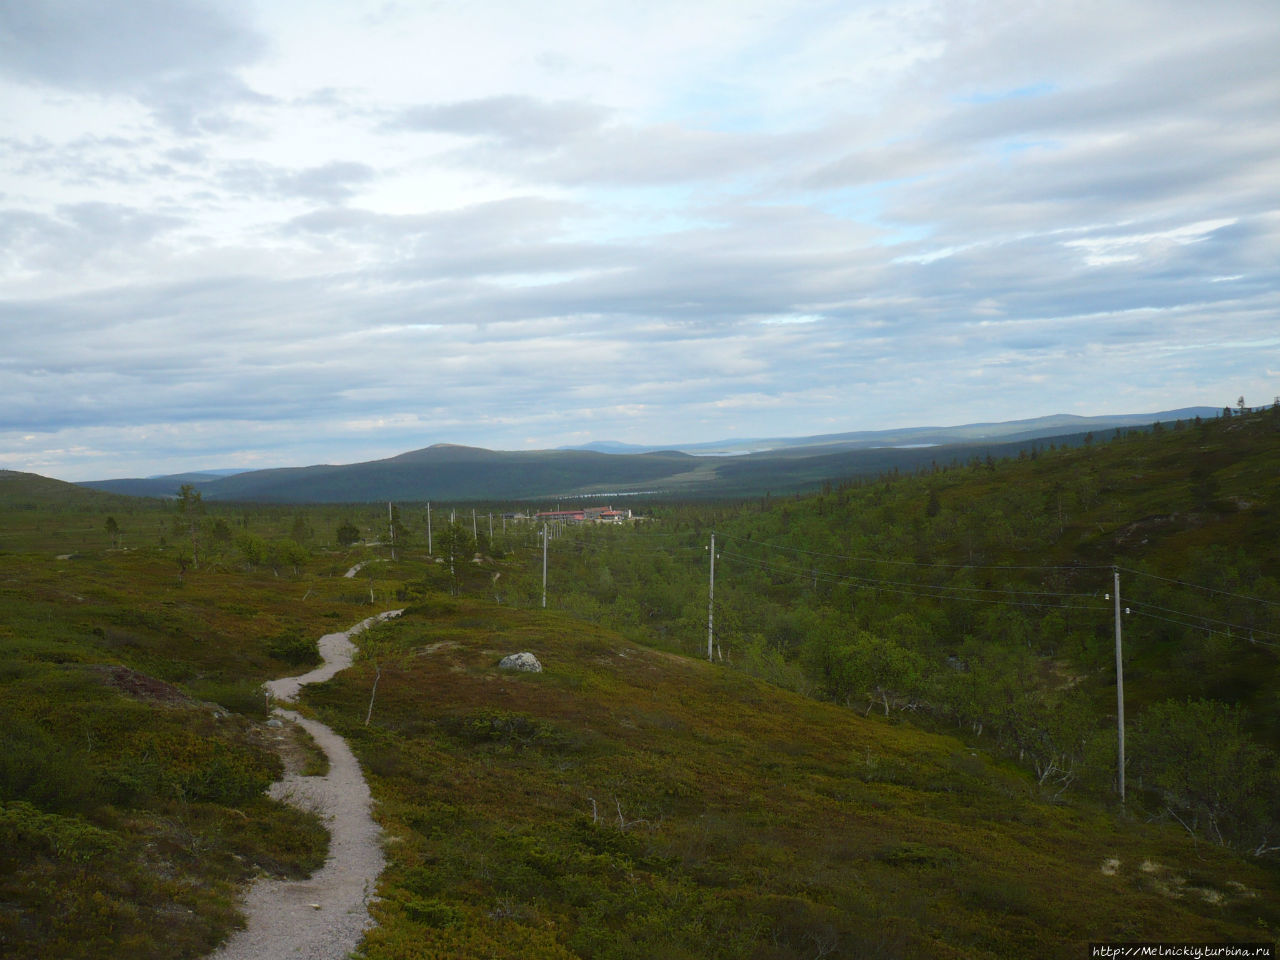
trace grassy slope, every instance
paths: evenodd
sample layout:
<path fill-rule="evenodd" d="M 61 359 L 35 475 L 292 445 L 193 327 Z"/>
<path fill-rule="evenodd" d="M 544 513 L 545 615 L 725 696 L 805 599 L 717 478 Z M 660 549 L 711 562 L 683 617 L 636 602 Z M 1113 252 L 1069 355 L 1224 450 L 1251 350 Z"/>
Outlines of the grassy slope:
<path fill-rule="evenodd" d="M 1096 938 L 1275 939 L 1276 874 L 1163 829 L 1115 819 L 1099 807 L 1040 804 L 1024 775 L 972 754 L 958 742 L 793 697 L 736 674 L 633 647 L 613 635 L 567 620 L 468 603 L 411 620 L 372 639 L 382 676 L 371 726 L 362 726 L 372 679 L 369 663 L 317 694 L 326 717 L 349 733 L 372 772 L 384 819 L 397 838 L 369 956 L 813 956 L 1080 955 L 1067 942 Z M 231 925 L 231 882 L 261 868 L 287 872 L 316 857 L 315 829 L 272 805 L 205 790 L 192 777 L 211 738 L 254 779 L 264 770 L 262 744 L 237 721 L 212 725 L 207 699 L 252 711 L 251 690 L 262 677 L 294 670 L 264 655 L 262 639 L 287 630 L 316 635 L 365 615 L 345 581 L 239 573 L 232 564 L 180 578 L 166 553 L 106 554 L 105 514 L 113 513 L 134 545 L 172 532 L 165 504 L 70 495 L 53 481 L 0 474 L 0 708 L 10 758 L 17 740 L 55 760 L 25 809 L 5 792 L 0 842 L 0 955 L 112 956 L 122 945 L 141 956 L 192 956 Z M 781 503 L 760 536 L 827 530 L 840 542 L 923 513 L 928 489 L 939 492 L 939 535 L 1019 494 L 1019 521 L 1047 511 L 1055 484 L 1068 483 L 1067 523 L 1051 556 L 1140 563 L 1166 575 L 1198 577 L 1192 557 L 1221 572 L 1222 551 L 1239 547 L 1274 577 L 1277 444 L 1241 423 L 939 476 L 888 491 L 858 490 Z M 92 665 L 117 663 L 172 682 L 193 699 L 168 704 L 124 693 Z M 528 648 L 551 667 L 543 677 L 500 677 L 491 668 L 499 654 Z M 256 531 L 288 531 L 293 510 L 225 508 Z M 1022 550 L 1016 528 L 1008 541 L 977 538 L 980 562 L 1009 562 Z M 1219 487 L 1207 506 L 1194 506 L 1186 492 L 1195 466 L 1208 466 Z M 1132 646 L 1149 679 L 1133 678 L 1139 698 L 1165 651 L 1136 635 Z M 141 777 L 142 792 L 103 794 L 124 775 Z M 963 560 L 969 548 L 954 536 L 940 556 Z M 329 575 L 350 564 L 338 556 L 314 566 Z M 14 552 L 83 553 L 70 562 Z M 381 595 L 392 565 L 373 567 Z M 1112 856 L 1121 862 L 1114 878 L 1100 868 Z M 831 529 L 843 510 L 853 525 Z M 908 540 L 886 546 L 913 555 Z"/>
<path fill-rule="evenodd" d="M 303 876 L 323 859 L 327 838 L 316 819 L 266 799 L 261 791 L 280 772 L 258 687 L 263 678 L 296 671 L 268 654 L 266 639 L 284 633 L 319 635 L 367 616 L 322 581 L 314 587 L 331 598 L 299 603 L 308 585 L 266 574 L 202 573 L 179 578 L 170 559 L 143 551 L 61 560 L 30 554 L 0 555 L 0 723 L 6 748 L 0 759 L 0 957 L 112 958 L 124 948 L 137 958 L 200 957 L 235 924 L 238 886 L 260 871 L 283 876 Z M 49 547 L 67 505 L 59 501 L 53 514 L 29 509 L 3 512 L 0 519 Z"/>
<path fill-rule="evenodd" d="M 324 720 L 349 737 L 370 775 L 380 817 L 393 840 L 376 910 L 380 924 L 364 946 L 369 960 L 451 957 L 1079 957 L 1083 941 L 1101 939 L 1272 940 L 1280 930 L 1280 884 L 1274 874 L 1217 850 L 1197 849 L 1179 831 L 1125 821 L 1095 807 L 1043 804 L 1024 775 L 972 752 L 956 741 L 788 694 L 732 671 L 635 646 L 613 634 L 552 615 L 514 611 L 476 602 L 437 601 L 366 638 L 366 660 L 308 697 Z M 547 668 L 541 675 L 502 674 L 494 666 L 501 655 L 531 649 Z M 380 674 L 371 723 L 364 726 L 376 661 Z"/>
<path fill-rule="evenodd" d="M 1270 606 L 1181 587 L 1149 577 L 1122 576 L 1122 597 L 1233 623 L 1256 623 L 1261 630 L 1280 631 L 1275 615 L 1280 564 L 1280 415 L 1271 413 L 1130 437 L 1119 441 L 900 480 L 745 509 L 718 522 L 720 532 L 825 555 L 813 562 L 823 572 L 911 580 L 912 571 L 870 564 L 840 564 L 838 554 L 978 567 L 973 585 L 1102 593 L 1111 589 L 1110 563 L 1270 601 Z M 1165 697 L 1210 696 L 1250 706 L 1259 731 L 1280 744 L 1280 703 L 1273 691 L 1274 649 L 1249 645 L 1243 636 L 1225 641 L 1221 651 L 1191 668 L 1190 659 L 1206 657 L 1202 631 L 1177 629 L 1159 620 L 1134 615 L 1125 624 L 1125 649 L 1132 673 L 1125 684 L 1134 707 Z M 929 625 L 940 647 L 960 644 L 959 632 L 986 633 L 974 625 L 981 606 L 954 602 L 943 615 L 932 601 L 910 595 L 879 602 L 886 618 L 906 610 Z M 1087 656 L 1065 641 L 1053 655 L 1098 683 L 1101 699 L 1111 697 L 1110 610 L 1103 609 Z M 777 596 L 818 606 L 801 578 L 778 576 L 770 586 Z M 738 580 L 764 595 L 750 570 L 729 562 L 722 567 L 722 589 L 728 597 Z M 991 565 L 1055 565 L 1104 568 L 1064 571 L 1051 580 L 1044 571 L 997 570 Z M 924 571 L 918 579 L 939 584 L 971 574 Z M 1195 495 L 1197 473 L 1211 480 L 1212 496 Z M 849 607 L 866 608 L 868 592 L 850 592 Z M 760 553 L 764 559 L 795 563 L 788 554 Z M 937 516 L 926 515 L 931 494 L 937 498 Z M 751 630 L 768 619 L 757 612 Z M 1034 624 L 1044 612 L 1026 614 Z M 1043 643 L 1034 629 L 1031 642 Z"/>

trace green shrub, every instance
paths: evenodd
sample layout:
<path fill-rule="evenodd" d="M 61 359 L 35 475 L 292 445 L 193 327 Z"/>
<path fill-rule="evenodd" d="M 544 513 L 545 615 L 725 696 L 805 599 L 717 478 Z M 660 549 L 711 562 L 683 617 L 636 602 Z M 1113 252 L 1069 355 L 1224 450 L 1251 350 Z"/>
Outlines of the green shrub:
<path fill-rule="evenodd" d="M 458 605 L 456 601 L 442 595 L 430 595 L 406 608 L 402 616 L 440 617 L 457 613 Z"/>
<path fill-rule="evenodd" d="M 84 765 L 83 758 L 69 751 L 42 729 L 29 723 L 16 721 L 8 725 L 4 749 L 0 751 L 0 800 L 26 800 L 47 808 L 61 810 L 72 809 L 82 804 L 92 794 L 94 783 L 93 773 Z"/>
<path fill-rule="evenodd" d="M 462 741 L 473 744 L 493 744 L 519 751 L 530 746 L 546 748 L 559 746 L 563 739 L 549 723 L 527 715 L 503 710 L 481 710 L 470 714 L 444 718 L 439 721 L 440 726 L 447 732 Z"/>
<path fill-rule="evenodd" d="M 320 664 L 321 659 L 315 639 L 302 636 L 298 631 L 287 631 L 267 640 L 267 651 L 273 658 L 295 666 Z"/>
<path fill-rule="evenodd" d="M 945 866 L 959 863 L 959 856 L 952 849 L 935 847 L 915 842 L 895 843 L 884 848 L 875 855 L 875 859 L 884 863 L 897 866 Z"/>
<path fill-rule="evenodd" d="M 262 685 L 253 680 L 220 681 L 214 680 L 204 680 L 185 684 L 187 690 L 196 699 L 214 703 L 232 712 L 264 720 L 269 715 L 270 707 Z"/>
<path fill-rule="evenodd" d="M 62 859 L 83 863 L 121 848 L 121 840 L 117 835 L 96 827 L 80 818 L 44 813 L 29 803 L 19 801 L 0 804 L 0 849 L 9 857 L 28 859 L 31 853 L 43 853 Z"/>
<path fill-rule="evenodd" d="M 411 920 L 432 928 L 443 929 L 461 924 L 464 918 L 459 910 L 437 899 L 415 898 L 404 903 L 404 910 Z"/>

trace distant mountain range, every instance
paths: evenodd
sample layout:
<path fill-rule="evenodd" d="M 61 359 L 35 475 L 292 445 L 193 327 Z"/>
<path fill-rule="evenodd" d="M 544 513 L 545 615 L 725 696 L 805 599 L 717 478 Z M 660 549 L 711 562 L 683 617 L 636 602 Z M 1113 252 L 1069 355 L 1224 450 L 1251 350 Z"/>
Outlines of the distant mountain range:
<path fill-rule="evenodd" d="M 944 427 L 930 426 L 807 436 L 795 438 L 737 438 L 705 443 L 650 446 L 606 441 L 556 448 L 562 450 L 585 450 L 615 454 L 634 454 L 661 451 L 675 451 L 698 455 L 736 455 L 797 449 L 808 455 L 821 446 L 829 452 L 838 450 L 955 444 L 969 442 L 1013 441 L 1063 436 L 1100 430 L 1147 425 L 1154 423 L 1217 416 L 1220 408 L 1193 407 L 1155 413 L 1088 417 L 1062 414 L 1030 419 Z"/>
<path fill-rule="evenodd" d="M 211 470 L 157 477 L 90 481 L 82 487 L 136 496 L 171 497 L 182 484 L 192 484 L 206 499 L 261 502 L 364 502 L 378 500 L 505 501 L 583 497 L 640 496 L 655 498 L 734 497 L 799 491 L 831 480 L 966 461 L 975 456 L 1009 456 L 1047 442 L 1080 443 L 1087 434 L 1218 415 L 1217 408 L 1197 407 L 1149 414 L 1090 417 L 1059 415 L 1026 420 L 945 427 L 922 427 L 789 438 L 736 440 L 661 448 L 606 442 L 542 451 L 495 451 L 443 443 L 374 462 L 247 471 Z"/>

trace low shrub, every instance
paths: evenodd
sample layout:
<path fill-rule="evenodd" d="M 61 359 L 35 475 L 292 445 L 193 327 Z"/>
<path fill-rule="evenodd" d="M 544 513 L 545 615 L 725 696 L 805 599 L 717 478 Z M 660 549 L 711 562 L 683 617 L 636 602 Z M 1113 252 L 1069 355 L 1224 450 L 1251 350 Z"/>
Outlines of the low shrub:
<path fill-rule="evenodd" d="M 437 929 L 443 929 L 461 924 L 464 919 L 463 914 L 455 908 L 437 899 L 415 898 L 404 903 L 404 909 L 408 917 L 415 922 Z"/>
<path fill-rule="evenodd" d="M 286 631 L 268 640 L 266 646 L 270 656 L 293 666 L 316 665 L 322 661 L 314 638 L 306 637 L 295 631 Z"/>
<path fill-rule="evenodd" d="M 43 854 L 75 862 L 85 862 L 118 850 L 122 844 L 117 835 L 92 825 L 82 818 L 42 812 L 31 804 L 23 801 L 0 803 L 0 849 L 5 857 L 26 860 L 33 854 Z"/>
<path fill-rule="evenodd" d="M 231 681 L 205 680 L 189 682 L 185 685 L 188 692 L 196 699 L 216 704 L 231 712 L 240 714 L 261 720 L 268 716 L 271 708 L 262 685 L 256 681 L 247 679 Z"/>

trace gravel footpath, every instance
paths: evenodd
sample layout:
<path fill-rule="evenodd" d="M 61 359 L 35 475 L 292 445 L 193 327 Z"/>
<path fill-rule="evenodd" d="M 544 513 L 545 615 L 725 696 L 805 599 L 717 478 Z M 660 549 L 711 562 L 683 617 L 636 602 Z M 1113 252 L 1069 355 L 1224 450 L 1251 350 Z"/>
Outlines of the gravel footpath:
<path fill-rule="evenodd" d="M 320 814 L 330 832 L 330 849 L 325 865 L 306 881 L 259 879 L 251 887 L 242 905 L 249 924 L 210 956 L 210 960 L 344 960 L 355 949 L 370 921 L 367 906 L 384 863 L 379 829 L 370 816 L 371 797 L 357 761 L 344 740 L 325 725 L 277 707 L 275 714 L 304 728 L 329 757 L 330 771 L 324 778 L 289 774 L 270 788 L 270 796 Z M 318 643 L 325 665 L 299 677 L 271 681 L 265 685 L 276 700 L 293 701 L 302 685 L 324 681 L 351 664 L 355 648 L 349 637 L 377 622 L 400 614 L 393 610 L 368 619 L 345 632 L 326 635 Z"/>

